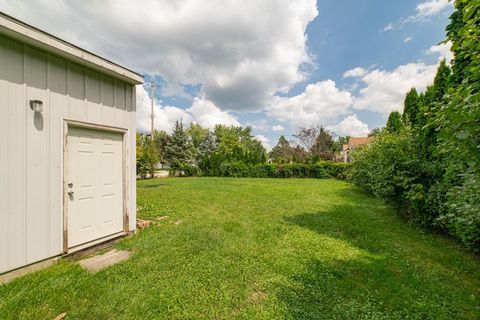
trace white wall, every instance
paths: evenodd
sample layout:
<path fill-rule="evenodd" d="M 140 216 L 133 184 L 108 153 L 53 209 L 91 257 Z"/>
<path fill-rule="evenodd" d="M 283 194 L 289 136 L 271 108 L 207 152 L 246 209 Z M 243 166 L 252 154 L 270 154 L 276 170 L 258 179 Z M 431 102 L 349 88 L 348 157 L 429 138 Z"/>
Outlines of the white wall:
<path fill-rule="evenodd" d="M 75 64 L 7 38 L 0 35 L 0 273 L 60 254 L 63 249 L 63 119 L 73 120 L 128 129 L 127 137 L 128 141 L 127 156 L 130 173 L 129 207 L 131 231 L 135 228 L 135 92 L 134 86 Z M 44 111 L 40 114 L 35 114 L 28 105 L 29 101 L 34 99 L 43 101 Z"/>

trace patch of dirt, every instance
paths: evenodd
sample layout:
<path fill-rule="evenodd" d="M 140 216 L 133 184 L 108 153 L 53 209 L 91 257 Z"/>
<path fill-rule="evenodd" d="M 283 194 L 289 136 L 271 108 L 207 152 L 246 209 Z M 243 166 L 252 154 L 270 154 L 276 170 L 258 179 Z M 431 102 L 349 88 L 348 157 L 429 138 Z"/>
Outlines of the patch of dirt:
<path fill-rule="evenodd" d="M 183 223 L 183 220 L 178 220 L 173 224 L 178 225 L 179 225 Z"/>
<path fill-rule="evenodd" d="M 66 318 L 67 314 L 65 311 L 64 313 L 60 314 L 56 317 L 52 320 L 62 320 Z"/>
<path fill-rule="evenodd" d="M 148 227 L 149 227 L 152 222 L 153 221 L 147 220 L 137 219 L 137 228 L 140 229 L 144 229 Z"/>
<path fill-rule="evenodd" d="M 258 303 L 265 299 L 267 295 L 266 294 L 265 292 L 259 291 L 255 291 L 250 294 L 250 300 L 254 303 Z"/>
<path fill-rule="evenodd" d="M 158 221 L 160 221 L 165 220 L 169 218 L 168 216 L 161 216 L 154 218 Z"/>

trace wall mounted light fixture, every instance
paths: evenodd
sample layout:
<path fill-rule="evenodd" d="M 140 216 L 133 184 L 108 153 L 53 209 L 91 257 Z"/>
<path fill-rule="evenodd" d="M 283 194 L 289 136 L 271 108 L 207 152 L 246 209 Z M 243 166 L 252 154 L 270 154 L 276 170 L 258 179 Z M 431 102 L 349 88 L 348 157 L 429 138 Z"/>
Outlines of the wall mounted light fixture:
<path fill-rule="evenodd" d="M 43 102 L 39 100 L 30 100 L 30 105 L 31 109 L 35 112 L 37 112 L 41 113 L 43 110 Z"/>

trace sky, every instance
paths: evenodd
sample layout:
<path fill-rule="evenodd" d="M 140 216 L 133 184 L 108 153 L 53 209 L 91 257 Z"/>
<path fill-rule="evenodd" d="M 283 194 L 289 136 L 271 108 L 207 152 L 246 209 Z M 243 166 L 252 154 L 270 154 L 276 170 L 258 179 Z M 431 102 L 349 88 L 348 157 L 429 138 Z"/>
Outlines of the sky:
<path fill-rule="evenodd" d="M 289 140 L 300 126 L 322 125 L 339 136 L 366 136 L 372 129 L 384 126 L 389 113 L 394 110 L 401 111 L 405 93 L 413 87 L 422 92 L 432 82 L 439 62 L 443 59 L 451 60 L 450 44 L 445 42 L 445 28 L 453 11 L 452 3 L 447 0 L 404 0 L 400 1 L 368 0 L 154 0 L 129 1 L 125 0 L 83 1 L 37 0 L 0 0 L 0 11 L 144 75 L 146 85 L 137 87 L 137 131 L 150 131 L 150 83 L 154 80 L 155 129 L 170 131 L 177 119 L 187 124 L 193 122 L 212 129 L 217 124 L 251 126 L 255 134 L 268 150 L 275 145 L 280 135 L 285 135 Z"/>

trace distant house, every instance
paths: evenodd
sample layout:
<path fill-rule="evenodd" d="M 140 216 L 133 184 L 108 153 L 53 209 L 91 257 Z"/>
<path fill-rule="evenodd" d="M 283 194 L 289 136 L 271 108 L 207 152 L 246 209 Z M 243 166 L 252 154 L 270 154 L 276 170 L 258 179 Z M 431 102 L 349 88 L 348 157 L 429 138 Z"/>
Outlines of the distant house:
<path fill-rule="evenodd" d="M 344 162 L 350 162 L 351 158 L 350 154 L 352 150 L 356 149 L 362 146 L 364 146 L 370 143 L 372 139 L 372 137 L 350 137 L 347 144 L 343 144 L 341 153 L 343 157 Z"/>

